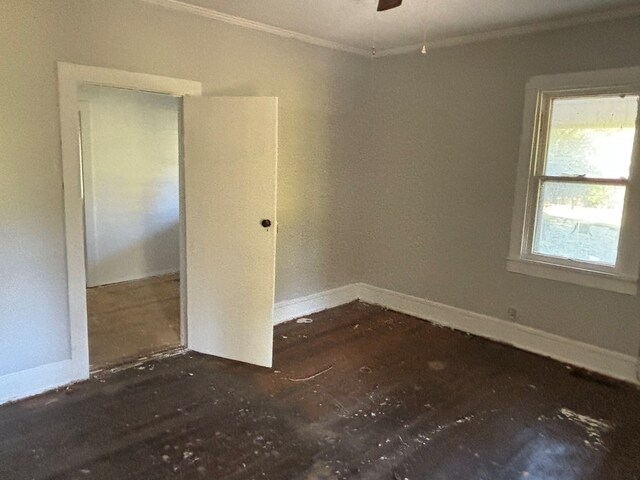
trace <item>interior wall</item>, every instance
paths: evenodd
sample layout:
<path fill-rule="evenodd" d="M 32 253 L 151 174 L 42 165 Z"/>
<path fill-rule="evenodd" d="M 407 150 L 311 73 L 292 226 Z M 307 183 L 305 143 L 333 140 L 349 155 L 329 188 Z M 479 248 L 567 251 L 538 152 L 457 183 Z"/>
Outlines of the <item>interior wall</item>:
<path fill-rule="evenodd" d="M 376 88 L 372 93 L 376 109 L 372 121 L 368 161 L 360 179 L 364 188 L 360 229 L 367 262 L 363 269 L 363 282 L 507 320 L 507 307 L 516 308 L 518 323 L 630 355 L 637 355 L 640 341 L 640 298 L 512 273 L 506 271 L 526 81 L 536 75 L 640 65 L 640 19 L 634 18 L 432 51 L 426 57 L 417 53 L 379 59 L 375 66 Z"/>
<path fill-rule="evenodd" d="M 525 83 L 533 75 L 640 64 L 638 18 L 432 51 L 425 57 L 417 54 L 371 60 L 129 0 L 64 0 L 3 0 L 0 4 L 0 56 L 3 70 L 0 79 L 0 143 L 3 147 L 0 165 L 0 279 L 0 376 L 70 358 L 56 60 L 202 81 L 206 95 L 266 95 L 280 98 L 276 301 L 285 300 L 360 281 L 506 319 L 506 307 L 516 307 L 520 323 L 632 355 L 638 347 L 639 298 L 508 273 L 506 265 Z"/>
<path fill-rule="evenodd" d="M 85 207 L 87 287 L 91 287 L 160 275 L 179 271 L 179 143 L 178 124 L 180 100 L 171 96 L 92 86 L 82 86 L 79 92 L 82 116 L 82 149 Z"/>
<path fill-rule="evenodd" d="M 63 210 L 62 181 L 56 69 L 57 60 L 201 81 L 205 95 L 279 96 L 278 237 L 276 268 L 276 300 L 286 300 L 358 281 L 352 224 L 355 220 L 355 193 L 349 185 L 356 174 L 355 160 L 363 154 L 361 106 L 365 59 L 345 53 L 322 48 L 131 0 L 67 0 L 63 2 L 36 0 L 1 0 L 0 57 L 3 63 L 0 78 L 0 143 L 3 147 L 0 165 L 0 279 L 0 375 L 70 358 Z"/>

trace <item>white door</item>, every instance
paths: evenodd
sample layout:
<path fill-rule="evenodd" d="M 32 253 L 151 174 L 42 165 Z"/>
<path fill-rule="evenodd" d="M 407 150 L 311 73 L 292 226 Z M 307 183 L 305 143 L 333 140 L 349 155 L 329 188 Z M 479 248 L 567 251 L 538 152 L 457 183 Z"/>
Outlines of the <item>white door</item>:
<path fill-rule="evenodd" d="M 268 367 L 272 365 L 276 223 L 277 97 L 184 97 L 184 177 L 186 238 L 187 347 L 195 351 Z"/>

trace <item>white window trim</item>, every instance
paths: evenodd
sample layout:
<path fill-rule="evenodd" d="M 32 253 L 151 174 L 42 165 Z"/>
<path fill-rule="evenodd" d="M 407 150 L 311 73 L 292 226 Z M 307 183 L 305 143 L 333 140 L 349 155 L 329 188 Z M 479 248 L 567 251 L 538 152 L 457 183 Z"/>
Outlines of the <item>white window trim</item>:
<path fill-rule="evenodd" d="M 512 272 L 632 295 L 637 295 L 638 269 L 640 262 L 640 114 L 637 119 L 631 166 L 627 189 L 619 243 L 617 266 L 610 267 L 531 254 L 529 244 L 532 236 L 530 231 L 531 215 L 535 216 L 536 202 L 531 200 L 530 189 L 535 188 L 532 182 L 536 166 L 538 142 L 535 137 L 543 120 L 545 98 L 551 95 L 560 95 L 601 92 L 605 94 L 623 91 L 640 95 L 640 67 L 626 68 L 533 77 L 527 83 L 526 89 L 519 159 L 507 270 Z"/>

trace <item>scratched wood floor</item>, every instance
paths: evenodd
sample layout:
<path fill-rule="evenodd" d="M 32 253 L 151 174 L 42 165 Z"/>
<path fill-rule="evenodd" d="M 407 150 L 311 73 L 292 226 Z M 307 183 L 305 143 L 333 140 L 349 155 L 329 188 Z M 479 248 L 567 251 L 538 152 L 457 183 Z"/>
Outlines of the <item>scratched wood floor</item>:
<path fill-rule="evenodd" d="M 160 360 L 39 397 L 0 408 L 0 479 L 387 479 L 474 479 L 632 480 L 640 478 L 640 392 L 631 387 L 591 378 L 550 360 L 433 325 L 416 319 L 357 302 L 314 315 L 312 324 L 289 323 L 276 327 L 275 369 L 269 370 L 191 353 Z"/>
<path fill-rule="evenodd" d="M 111 367 L 160 351 L 178 347 L 180 343 L 180 290 L 178 273 L 95 287 L 87 288 L 87 304 L 90 362 L 92 370 Z"/>

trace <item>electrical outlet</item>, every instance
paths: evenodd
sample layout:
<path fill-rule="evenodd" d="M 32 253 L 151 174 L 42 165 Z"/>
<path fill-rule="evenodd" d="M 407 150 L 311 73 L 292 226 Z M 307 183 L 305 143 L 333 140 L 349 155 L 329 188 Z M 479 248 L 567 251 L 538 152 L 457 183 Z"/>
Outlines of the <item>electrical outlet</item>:
<path fill-rule="evenodd" d="M 509 307 L 507 310 L 508 319 L 513 322 L 516 322 L 517 320 L 517 311 L 515 308 Z"/>

